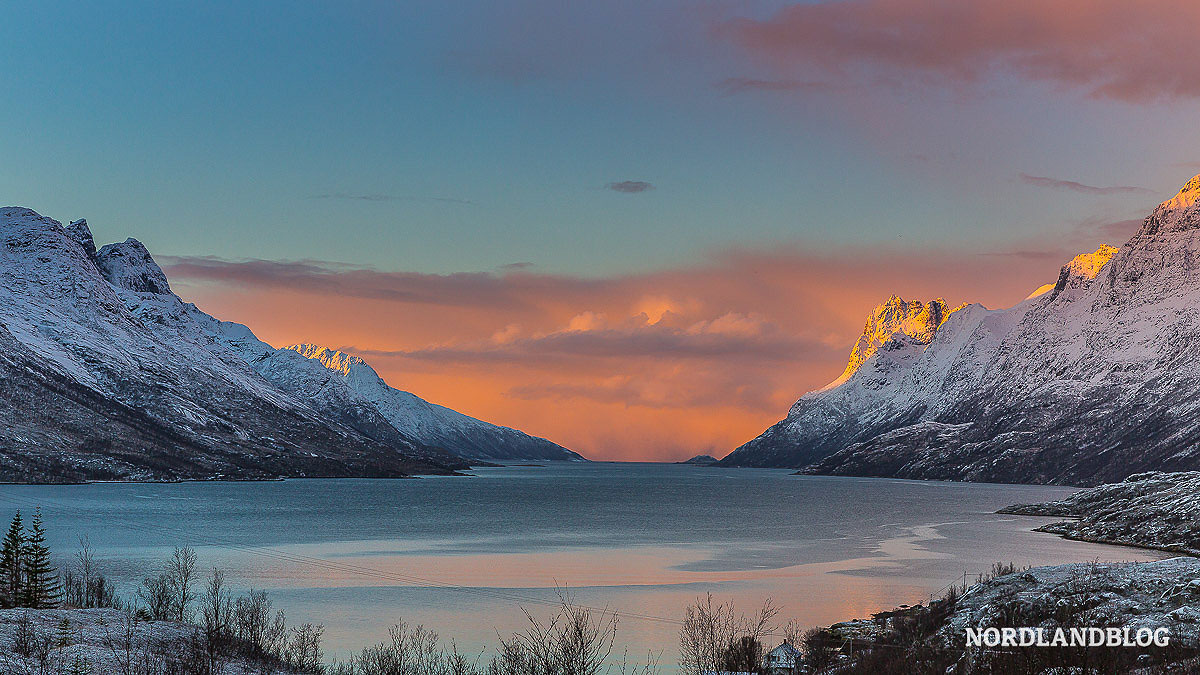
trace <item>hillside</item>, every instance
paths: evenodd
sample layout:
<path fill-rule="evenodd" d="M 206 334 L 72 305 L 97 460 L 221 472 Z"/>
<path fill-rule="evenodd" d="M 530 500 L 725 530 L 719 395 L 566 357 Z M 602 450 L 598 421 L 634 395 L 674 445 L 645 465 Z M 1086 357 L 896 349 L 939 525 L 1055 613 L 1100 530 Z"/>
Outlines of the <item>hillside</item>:
<path fill-rule="evenodd" d="M 947 312 L 943 302 L 921 303 L 892 298 L 877 309 L 867 324 L 844 375 L 826 387 L 801 397 L 783 420 L 721 460 L 724 466 L 773 466 L 802 468 L 806 473 L 1004 482 L 1091 484 L 1120 480 L 1134 472 L 1200 469 L 1200 455 L 1194 442 L 1200 432 L 1200 247 L 1200 175 L 1146 218 L 1140 230 L 1120 249 L 1105 246 L 1066 263 L 1053 287 L 1008 309 L 992 310 L 973 303 Z"/>
<path fill-rule="evenodd" d="M 417 473 L 448 473 L 468 463 L 443 436 L 420 438 L 345 386 L 313 384 L 334 380 L 326 367 L 291 350 L 278 350 L 258 340 L 247 326 L 217 320 L 174 294 L 164 273 L 141 243 L 132 239 L 97 249 L 85 220 L 64 226 L 27 208 L 0 208 L 0 429 L 0 480 L 25 482 L 99 480 L 255 479 L 281 477 L 399 477 Z M 260 357 L 286 359 L 296 386 L 283 386 L 266 376 Z M 537 439 L 530 444 L 542 452 L 550 442 Z M 525 435 L 504 429 L 505 438 Z"/>

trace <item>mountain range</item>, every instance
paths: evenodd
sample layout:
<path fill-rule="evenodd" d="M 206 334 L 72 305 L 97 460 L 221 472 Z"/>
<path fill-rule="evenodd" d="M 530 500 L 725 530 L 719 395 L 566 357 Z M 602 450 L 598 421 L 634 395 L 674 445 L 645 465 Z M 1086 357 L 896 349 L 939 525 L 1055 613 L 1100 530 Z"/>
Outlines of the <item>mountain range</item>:
<path fill-rule="evenodd" d="M 580 456 L 545 439 L 481 421 L 388 386 L 363 359 L 310 344 L 277 349 L 257 339 L 247 326 L 218 320 L 174 295 L 165 274 L 142 244 L 133 238 L 97 249 L 85 220 L 65 225 L 25 208 L 0 207 L 0 440 L 0 480 L 28 482 L 354 476 L 396 477 L 419 473 L 450 473 L 482 460 L 531 459 L 582 460 Z"/>
<path fill-rule="evenodd" d="M 1200 469 L 1200 212 L 1199 175 L 1147 217 L 1136 234 L 1119 249 L 1106 245 L 1064 264 L 1056 281 L 1040 288 L 1012 308 L 991 310 L 974 303 L 951 309 L 940 298 L 927 303 L 891 297 L 870 315 L 842 376 L 825 387 L 802 396 L 783 419 L 721 460 L 723 466 L 794 467 L 804 473 L 932 479 L 1089 485 L 1118 481 L 1135 472 Z"/>

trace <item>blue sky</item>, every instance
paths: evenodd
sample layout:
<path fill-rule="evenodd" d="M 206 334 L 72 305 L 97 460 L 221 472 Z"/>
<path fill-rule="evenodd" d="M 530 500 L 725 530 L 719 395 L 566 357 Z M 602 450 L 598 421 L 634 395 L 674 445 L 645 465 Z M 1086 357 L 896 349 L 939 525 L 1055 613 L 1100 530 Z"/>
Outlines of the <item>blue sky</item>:
<path fill-rule="evenodd" d="M 575 2 L 452 2 L 4 2 L 0 8 L 0 204 L 27 206 L 63 221 L 86 216 L 100 244 L 136 236 L 165 264 L 174 290 L 216 316 L 246 323 L 272 345 L 314 342 L 365 354 L 389 383 L 476 416 L 553 439 L 596 459 L 681 459 L 703 452 L 721 456 L 781 417 L 796 397 L 837 377 L 871 307 L 892 295 L 1006 306 L 1055 276 L 1074 254 L 1125 241 L 1149 210 L 1200 170 L 1200 66 L 1194 33 L 1200 5 L 1178 0 L 1060 0 L 1053 2 L 907 0 Z M 625 182 L 648 184 L 639 192 L 609 188 Z"/>
<path fill-rule="evenodd" d="M 4 103 L 0 105 L 0 199 L 64 218 L 88 217 L 100 240 L 137 236 L 159 254 L 343 261 L 376 268 L 437 272 L 492 269 L 513 262 L 533 262 L 539 270 L 600 276 L 684 264 L 726 247 L 766 247 L 787 241 L 811 248 L 898 245 L 987 251 L 1026 246 L 1090 219 L 1129 219 L 1158 198 L 1144 193 L 1094 196 L 1023 184 L 1021 172 L 1101 186 L 1134 185 L 1169 192 L 1193 173 L 1197 106 L 1186 98 L 1146 105 L 1090 98 L 1080 90 L 1000 75 L 964 88 L 846 78 L 830 89 L 730 92 L 729 78 L 778 79 L 777 68 L 720 35 L 723 23 L 738 15 L 769 19 L 783 3 L 384 3 L 45 3 L 8 3 L 0 49 Z M 648 181 L 654 188 L 634 195 L 606 189 L 607 183 Z"/>

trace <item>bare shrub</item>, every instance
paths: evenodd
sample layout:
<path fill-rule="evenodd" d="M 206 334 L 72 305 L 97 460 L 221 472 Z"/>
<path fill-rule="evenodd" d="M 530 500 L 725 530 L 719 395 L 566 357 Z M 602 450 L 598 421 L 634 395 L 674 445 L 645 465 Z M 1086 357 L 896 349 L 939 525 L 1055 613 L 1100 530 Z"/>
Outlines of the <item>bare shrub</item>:
<path fill-rule="evenodd" d="M 138 598 L 142 602 L 139 612 L 145 620 L 168 620 L 172 619 L 173 597 L 169 580 L 166 574 L 145 577 L 137 591 Z"/>
<path fill-rule="evenodd" d="M 614 613 L 603 610 L 595 610 L 574 604 L 566 593 L 560 591 L 558 610 L 546 620 L 539 620 L 529 612 L 524 611 L 530 626 L 506 640 L 502 639 L 498 655 L 489 666 L 489 672 L 498 675 L 594 675 L 607 671 L 606 662 L 611 655 L 619 621 Z"/>
<path fill-rule="evenodd" d="M 282 656 L 285 663 L 303 672 L 320 673 L 323 669 L 323 651 L 321 645 L 324 630 L 323 626 L 311 624 L 305 624 L 290 629 L 290 635 L 286 642 L 286 646 Z"/>
<path fill-rule="evenodd" d="M 196 566 L 197 556 L 195 550 L 189 546 L 175 548 L 173 553 L 167 562 L 165 574 L 170 594 L 170 612 L 176 622 L 189 622 L 192 618 L 191 605 L 195 599 L 195 595 L 192 590 L 196 580 Z"/>
<path fill-rule="evenodd" d="M 121 600 L 117 595 L 114 587 L 100 571 L 91 548 L 89 538 L 85 535 L 79 538 L 80 547 L 73 557 L 70 565 L 64 570 L 62 580 L 65 605 L 82 608 L 112 608 L 119 609 L 123 606 Z"/>
<path fill-rule="evenodd" d="M 365 648 L 345 666 L 343 671 L 348 675 L 438 675 L 449 672 L 449 656 L 438 646 L 439 636 L 421 626 L 411 627 L 402 621 L 389 628 L 389 641 Z"/>
<path fill-rule="evenodd" d="M 286 633 L 286 623 L 283 611 L 272 613 L 272 604 L 265 591 L 250 590 L 246 595 L 237 598 L 233 607 L 233 636 L 248 646 L 252 655 L 260 657 L 281 657 L 285 645 Z"/>
<path fill-rule="evenodd" d="M 715 603 L 712 595 L 708 594 L 686 608 L 683 625 L 680 632 L 681 671 L 687 675 L 699 675 L 704 672 L 726 670 L 726 658 L 731 652 L 745 648 L 738 645 L 747 637 L 751 643 L 758 642 L 768 633 L 772 632 L 772 623 L 779 611 L 769 598 L 754 615 L 748 617 L 738 613 L 732 602 Z"/>

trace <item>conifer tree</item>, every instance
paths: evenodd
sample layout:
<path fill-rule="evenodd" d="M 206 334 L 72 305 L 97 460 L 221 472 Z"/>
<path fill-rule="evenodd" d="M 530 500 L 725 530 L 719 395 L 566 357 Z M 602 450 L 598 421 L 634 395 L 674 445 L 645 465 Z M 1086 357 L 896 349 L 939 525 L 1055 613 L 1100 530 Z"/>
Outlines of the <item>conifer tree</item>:
<path fill-rule="evenodd" d="M 33 517 L 31 526 L 26 535 L 26 543 L 23 555 L 22 568 L 24 573 L 22 606 L 34 608 L 52 608 L 57 606 L 61 598 L 61 586 L 56 569 L 51 565 L 49 549 L 45 542 L 45 535 L 39 508 Z"/>
<path fill-rule="evenodd" d="M 0 547 L 0 604 L 6 607 L 16 607 L 22 598 L 22 577 L 23 573 L 22 558 L 26 543 L 21 515 L 18 509 Z"/>

